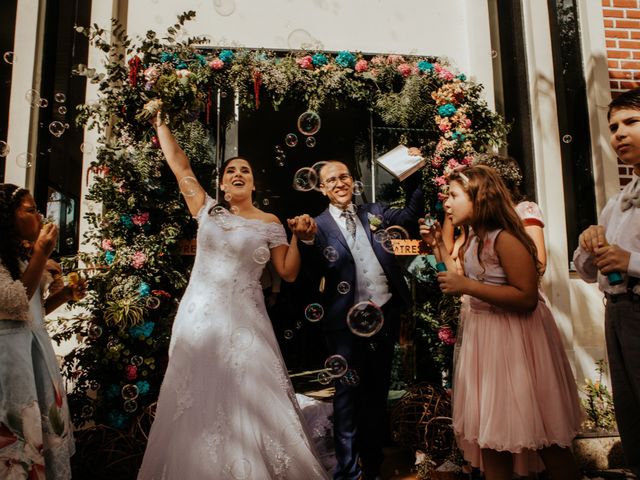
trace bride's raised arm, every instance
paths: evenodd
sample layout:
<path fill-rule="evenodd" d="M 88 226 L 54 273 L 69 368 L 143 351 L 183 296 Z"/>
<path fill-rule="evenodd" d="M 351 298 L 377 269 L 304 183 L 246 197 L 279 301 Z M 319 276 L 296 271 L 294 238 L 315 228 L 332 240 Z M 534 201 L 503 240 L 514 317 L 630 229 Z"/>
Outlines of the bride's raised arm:
<path fill-rule="evenodd" d="M 170 129 L 162 120 L 161 114 L 159 111 L 151 122 L 157 132 L 157 136 L 163 153 L 171 170 L 175 176 L 188 207 L 188 208 L 193 217 L 199 212 L 205 201 L 205 192 L 196 178 L 186 154 L 178 144 Z M 184 193 L 189 190 L 189 194 Z"/>

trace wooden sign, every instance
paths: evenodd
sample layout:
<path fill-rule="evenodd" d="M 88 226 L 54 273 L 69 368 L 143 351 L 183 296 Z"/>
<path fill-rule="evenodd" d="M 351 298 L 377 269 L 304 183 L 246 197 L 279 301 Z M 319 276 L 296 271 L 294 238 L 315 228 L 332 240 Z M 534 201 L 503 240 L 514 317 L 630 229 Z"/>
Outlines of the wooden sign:
<path fill-rule="evenodd" d="M 180 252 L 181 255 L 190 256 L 194 256 L 196 253 L 196 249 L 197 241 L 195 238 L 188 240 L 179 240 Z"/>
<path fill-rule="evenodd" d="M 393 239 L 391 240 L 395 256 L 408 256 L 423 255 L 431 253 L 431 250 L 423 240 L 413 239 Z"/>

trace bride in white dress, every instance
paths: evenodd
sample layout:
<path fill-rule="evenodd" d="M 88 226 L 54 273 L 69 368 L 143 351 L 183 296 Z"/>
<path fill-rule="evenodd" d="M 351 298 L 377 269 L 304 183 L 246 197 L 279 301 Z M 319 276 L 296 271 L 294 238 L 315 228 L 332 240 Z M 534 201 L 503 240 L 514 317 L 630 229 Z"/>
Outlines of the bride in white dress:
<path fill-rule="evenodd" d="M 228 161 L 223 171 L 222 186 L 229 201 L 231 213 L 208 196 L 197 182 L 186 156 L 158 114 L 154 123 L 163 152 L 180 185 L 190 212 L 199 221 L 196 258 L 189 282 L 174 322 L 169 350 L 169 363 L 160 392 L 155 418 L 138 478 L 144 480 L 259 479 L 281 479 L 300 480 L 328 478 L 308 433 L 267 314 L 259 281 L 264 265 L 269 257 L 279 275 L 289 281 L 295 279 L 301 265 L 295 235 L 288 246 L 284 228 L 277 218 L 254 207 L 251 196 L 254 186 L 252 170 L 247 160 L 236 158 Z"/>

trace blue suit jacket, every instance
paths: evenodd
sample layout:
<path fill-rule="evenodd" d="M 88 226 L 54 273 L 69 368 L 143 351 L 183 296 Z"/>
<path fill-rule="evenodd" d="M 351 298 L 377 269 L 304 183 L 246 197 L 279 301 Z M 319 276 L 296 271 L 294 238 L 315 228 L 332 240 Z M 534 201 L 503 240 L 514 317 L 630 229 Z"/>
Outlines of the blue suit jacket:
<path fill-rule="evenodd" d="M 323 326 L 326 331 L 347 329 L 346 319 L 348 311 L 355 303 L 356 270 L 352 254 L 340 229 L 328 209 L 315 218 L 318 227 L 314 242 L 311 246 L 299 243 L 306 271 L 325 278 L 324 288 L 319 301 L 324 310 Z M 424 196 L 421 188 L 416 188 L 408 197 L 405 207 L 401 209 L 391 208 L 381 203 L 369 203 L 357 207 L 357 214 L 363 226 L 375 254 L 386 275 L 392 297 L 407 309 L 411 303 L 411 295 L 400 267 L 394 255 L 386 251 L 373 237 L 374 233 L 370 227 L 368 212 L 383 219 L 382 225 L 378 228 L 385 228 L 394 225 L 406 226 L 416 222 L 422 216 L 424 208 Z M 324 256 L 323 252 L 329 246 L 334 247 L 338 254 L 337 260 L 331 261 Z M 348 282 L 352 289 L 346 294 L 339 293 L 337 289 L 338 284 L 343 281 Z"/>

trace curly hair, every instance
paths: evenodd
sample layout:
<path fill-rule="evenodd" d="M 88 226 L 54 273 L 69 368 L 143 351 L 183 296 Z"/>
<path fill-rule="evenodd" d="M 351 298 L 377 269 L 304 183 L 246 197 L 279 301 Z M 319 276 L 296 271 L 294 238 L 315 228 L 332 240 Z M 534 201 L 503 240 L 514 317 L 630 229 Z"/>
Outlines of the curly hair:
<path fill-rule="evenodd" d="M 494 154 L 482 154 L 475 157 L 473 161 L 473 165 L 484 165 L 493 168 L 499 175 L 510 194 L 513 203 L 517 204 L 526 199 L 520 189 L 523 178 L 522 171 L 518 163 L 513 157 Z"/>
<path fill-rule="evenodd" d="M 19 260 L 21 256 L 22 245 L 21 240 L 16 228 L 16 211 L 20 205 L 24 197 L 30 193 L 25 189 L 12 184 L 0 184 L 0 231 L 3 233 L 0 236 L 0 261 L 8 270 L 14 280 L 17 280 L 20 276 L 20 271 Z"/>
<path fill-rule="evenodd" d="M 525 247 L 533 259 L 539 276 L 541 276 L 542 268 L 537 256 L 537 250 L 535 244 L 524 228 L 522 221 L 516 212 L 510 199 L 510 194 L 496 170 L 486 165 L 475 165 L 460 171 L 453 171 L 448 178 L 450 182 L 457 181 L 469 197 L 473 205 L 473 211 L 471 225 L 476 232 L 480 229 L 487 231 L 502 229 L 514 235 Z M 478 254 L 478 259 L 482 265 L 480 257 L 483 245 L 483 239 L 479 237 Z"/>

